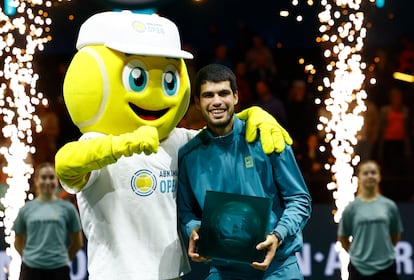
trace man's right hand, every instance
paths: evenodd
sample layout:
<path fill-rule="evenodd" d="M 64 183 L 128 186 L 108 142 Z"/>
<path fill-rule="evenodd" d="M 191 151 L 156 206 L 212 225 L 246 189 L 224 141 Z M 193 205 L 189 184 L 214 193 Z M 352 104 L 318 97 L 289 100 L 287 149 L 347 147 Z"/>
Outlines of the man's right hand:
<path fill-rule="evenodd" d="M 197 241 L 199 240 L 199 236 L 198 232 L 200 228 L 201 227 L 197 227 L 192 230 L 189 240 L 188 253 L 188 255 L 192 261 L 197 262 L 203 262 L 210 261 L 210 259 L 204 257 L 199 255 L 197 252 L 196 247 L 197 249 Z"/>

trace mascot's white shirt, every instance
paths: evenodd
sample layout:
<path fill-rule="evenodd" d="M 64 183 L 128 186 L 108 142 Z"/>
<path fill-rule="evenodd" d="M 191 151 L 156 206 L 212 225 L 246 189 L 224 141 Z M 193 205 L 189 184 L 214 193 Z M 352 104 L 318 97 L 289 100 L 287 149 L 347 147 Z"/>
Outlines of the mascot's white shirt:
<path fill-rule="evenodd" d="M 122 157 L 115 163 L 98 170 L 92 172 L 89 181 L 82 191 L 77 193 L 77 197 L 83 229 L 88 241 L 88 267 L 90 280 L 138 279 L 142 280 L 169 279 L 177 278 L 190 270 L 186 253 L 177 232 L 176 192 L 178 168 L 178 149 L 199 132 L 176 127 L 166 140 L 162 141 L 156 154 L 149 155 L 141 154 L 135 154 L 130 157 Z M 96 137 L 96 133 L 90 133 L 82 136 L 82 138 Z"/>

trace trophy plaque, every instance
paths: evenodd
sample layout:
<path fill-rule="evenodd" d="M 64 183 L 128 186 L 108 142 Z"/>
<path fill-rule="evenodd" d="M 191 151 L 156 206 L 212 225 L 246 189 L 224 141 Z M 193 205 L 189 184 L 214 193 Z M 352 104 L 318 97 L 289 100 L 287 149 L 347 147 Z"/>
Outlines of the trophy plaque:
<path fill-rule="evenodd" d="M 272 203 L 270 198 L 243 195 L 211 191 L 207 191 L 205 199 L 204 206 L 199 234 L 200 238 L 198 242 L 198 253 L 202 256 L 213 259 L 245 263 L 250 263 L 254 261 L 262 262 L 265 256 L 266 250 L 257 250 L 256 245 L 265 240 L 267 233 L 266 232 L 270 215 Z"/>

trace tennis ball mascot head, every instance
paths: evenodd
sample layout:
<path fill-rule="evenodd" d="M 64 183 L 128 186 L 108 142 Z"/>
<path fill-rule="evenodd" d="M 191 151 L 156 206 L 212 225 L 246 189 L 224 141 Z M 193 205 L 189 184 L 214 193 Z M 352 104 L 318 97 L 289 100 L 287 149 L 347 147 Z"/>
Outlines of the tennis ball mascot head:
<path fill-rule="evenodd" d="M 77 43 L 78 52 L 74 57 L 68 69 L 64 83 L 64 99 L 72 120 L 78 127 L 82 133 L 91 132 L 100 132 L 104 134 L 119 135 L 127 132 L 131 132 L 141 126 L 151 126 L 157 128 L 160 140 L 165 139 L 184 115 L 188 107 L 190 98 L 190 88 L 188 73 L 183 59 L 194 57 L 189 53 L 181 50 L 179 33 L 175 24 L 168 19 L 155 15 L 138 14 L 127 11 L 120 12 L 106 12 L 94 15 L 85 22 L 81 27 Z"/>
<path fill-rule="evenodd" d="M 184 59 L 194 57 L 189 53 L 181 49 L 180 37 L 176 25 L 168 19 L 155 15 L 139 14 L 128 11 L 120 12 L 102 12 L 94 15 L 81 25 L 76 46 L 78 50 L 71 62 L 65 77 L 63 89 L 65 103 L 72 120 L 88 141 L 77 141 L 68 143 L 59 150 L 55 157 L 57 173 L 65 188 L 76 192 L 81 190 L 87 183 L 92 170 L 97 170 L 115 162 L 123 156 L 127 157 L 142 152 L 146 154 L 157 152 L 160 141 L 167 139 L 171 131 L 175 128 L 186 112 L 190 101 L 190 82 Z"/>

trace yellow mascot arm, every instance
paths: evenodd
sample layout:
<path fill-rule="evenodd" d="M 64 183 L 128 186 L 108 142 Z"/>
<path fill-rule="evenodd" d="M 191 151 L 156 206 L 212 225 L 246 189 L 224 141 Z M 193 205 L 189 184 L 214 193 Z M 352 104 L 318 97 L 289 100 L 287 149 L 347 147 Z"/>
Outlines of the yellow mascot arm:
<path fill-rule="evenodd" d="M 133 132 L 122 134 L 118 136 L 109 135 L 67 143 L 57 153 L 55 157 L 56 169 L 57 176 L 65 186 L 68 191 L 75 192 L 79 192 L 85 186 L 88 181 L 91 171 L 100 169 L 108 165 L 116 162 L 120 157 L 124 156 L 128 157 L 135 153 L 139 153 L 143 152 L 147 155 L 154 152 L 157 152 L 159 143 L 158 132 L 155 127 L 143 126 Z"/>
<path fill-rule="evenodd" d="M 236 114 L 241 119 L 246 120 L 246 139 L 248 142 L 252 142 L 256 139 L 257 135 L 257 129 L 259 129 L 260 133 L 263 150 L 266 154 L 271 154 L 269 153 L 275 152 L 279 153 L 283 151 L 285 147 L 285 143 L 291 145 L 293 141 L 289 134 L 277 121 L 274 117 L 267 112 L 261 108 L 257 106 L 253 106 Z"/>

